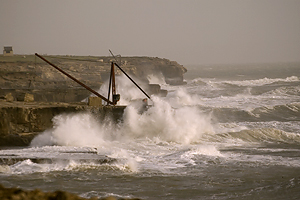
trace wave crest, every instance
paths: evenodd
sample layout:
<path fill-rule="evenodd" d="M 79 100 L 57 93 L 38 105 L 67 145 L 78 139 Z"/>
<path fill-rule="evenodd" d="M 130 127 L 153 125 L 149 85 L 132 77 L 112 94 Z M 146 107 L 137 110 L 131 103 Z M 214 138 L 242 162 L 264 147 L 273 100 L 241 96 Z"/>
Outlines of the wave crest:
<path fill-rule="evenodd" d="M 262 128 L 258 129 L 242 130 L 238 132 L 233 132 L 217 134 L 216 135 L 215 139 L 223 141 L 225 140 L 238 141 L 242 141 L 248 143 L 262 143 L 272 143 L 276 142 L 292 144 L 299 144 L 300 140 L 300 136 L 299 134 L 291 133 L 276 129 L 272 128 Z"/>

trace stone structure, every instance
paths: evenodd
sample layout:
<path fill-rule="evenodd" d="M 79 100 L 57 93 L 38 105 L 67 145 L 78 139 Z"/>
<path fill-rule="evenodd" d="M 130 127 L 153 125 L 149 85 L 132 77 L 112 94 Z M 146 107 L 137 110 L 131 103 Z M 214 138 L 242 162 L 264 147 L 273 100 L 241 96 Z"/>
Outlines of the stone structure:
<path fill-rule="evenodd" d="M 13 51 L 12 46 L 4 46 L 3 53 L 4 56 L 12 56 L 13 55 Z"/>

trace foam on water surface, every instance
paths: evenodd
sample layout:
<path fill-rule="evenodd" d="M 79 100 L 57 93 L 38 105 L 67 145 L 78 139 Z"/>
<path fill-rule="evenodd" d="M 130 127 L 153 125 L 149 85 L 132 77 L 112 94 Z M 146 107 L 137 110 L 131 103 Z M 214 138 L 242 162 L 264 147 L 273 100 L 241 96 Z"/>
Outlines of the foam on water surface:
<path fill-rule="evenodd" d="M 210 194 L 213 189 L 216 194 L 228 196 L 232 188 L 237 188 L 230 194 L 235 195 L 239 192 L 246 196 L 250 193 L 248 188 L 261 187 L 270 188 L 270 184 L 276 188 L 283 186 L 283 178 L 289 187 L 300 166 L 299 157 L 300 128 L 299 119 L 299 106 L 298 77 L 291 76 L 280 78 L 264 78 L 243 80 L 239 77 L 239 81 L 210 78 L 199 78 L 189 81 L 183 86 L 168 86 L 160 77 L 149 76 L 150 83 L 160 83 L 163 89 L 167 89 L 169 93 L 164 99 L 152 96 L 148 110 L 142 113 L 137 105 L 132 103 L 132 99 L 141 97 L 142 93 L 132 87 L 132 83 L 123 83 L 121 78 L 117 90 L 122 90 L 121 103 L 128 105 L 124 113 L 123 120 L 118 123 L 113 123 L 108 119 L 100 121 L 89 113 L 73 114 L 55 116 L 53 120 L 55 126 L 37 136 L 32 142 L 31 147 L 16 149 L 0 149 L 0 157 L 12 158 L 17 157 L 28 158 L 9 165 L 0 165 L 0 174 L 5 178 L 21 177 L 25 179 L 31 176 L 40 177 L 44 184 L 44 177 L 49 177 L 51 184 L 56 180 L 66 179 L 66 186 L 71 176 L 74 185 L 85 187 L 80 193 L 86 197 L 97 196 L 102 197 L 109 194 L 129 196 L 137 191 L 149 191 L 151 184 L 154 189 L 150 196 L 158 193 L 157 184 L 164 186 L 164 190 L 192 194 L 198 191 L 204 191 Z M 40 163 L 34 161 L 39 158 L 52 159 L 52 162 Z M 103 158 L 106 162 L 100 163 L 95 161 Z M 276 185 L 280 181 L 280 186 Z M 102 191 L 111 191 L 106 193 Z"/>

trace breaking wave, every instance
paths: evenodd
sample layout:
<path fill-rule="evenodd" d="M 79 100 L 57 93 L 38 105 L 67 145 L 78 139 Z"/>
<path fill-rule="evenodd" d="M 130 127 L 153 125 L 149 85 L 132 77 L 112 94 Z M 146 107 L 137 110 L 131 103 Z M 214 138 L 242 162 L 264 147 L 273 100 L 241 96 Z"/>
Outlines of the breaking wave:
<path fill-rule="evenodd" d="M 89 113 L 62 115 L 55 116 L 53 120 L 54 125 L 52 129 L 47 130 L 32 141 L 32 146 L 56 145 L 69 146 L 109 146 L 109 142 L 117 140 L 144 138 L 157 138 L 164 141 L 169 141 L 188 144 L 187 143 L 198 141 L 203 133 L 213 133 L 213 128 L 210 121 L 210 117 L 203 114 L 197 109 L 190 107 L 184 107 L 176 109 L 172 108 L 170 104 L 158 98 L 153 98 L 154 105 L 141 115 L 138 109 L 129 105 L 125 110 L 122 123 L 114 124 L 108 120 L 101 122 L 97 121 L 93 115 Z"/>
<path fill-rule="evenodd" d="M 272 121 L 300 121 L 299 115 L 300 113 L 300 103 L 295 102 L 290 104 L 285 105 L 265 106 L 259 107 L 252 109 L 248 110 L 237 108 L 212 108 L 211 111 L 212 116 L 220 122 L 225 122 L 236 121 L 234 122 L 243 121 L 265 121 L 263 122 Z"/>
<path fill-rule="evenodd" d="M 265 93 L 267 95 L 271 95 L 284 96 L 289 95 L 300 96 L 300 86 L 298 85 L 294 86 L 292 86 L 280 87 Z"/>
<path fill-rule="evenodd" d="M 209 137 L 211 141 L 216 141 L 220 142 L 231 141 L 239 142 L 243 141 L 245 143 L 278 143 L 295 144 L 299 144 L 300 142 L 300 135 L 295 133 L 291 133 L 276 129 L 272 128 L 261 128 L 257 129 L 248 129 L 235 132 L 230 132 L 217 134 Z"/>
<path fill-rule="evenodd" d="M 189 165 L 196 165 L 200 162 L 210 162 L 212 157 L 222 158 L 226 159 L 230 156 L 222 151 L 222 146 L 231 145 L 247 145 L 271 143 L 296 144 L 300 142 L 299 133 L 293 132 L 296 128 L 285 131 L 280 129 L 280 124 L 267 126 L 268 123 L 279 122 L 277 123 L 299 121 L 300 104 L 296 102 L 288 96 L 282 95 L 289 93 L 296 96 L 299 90 L 295 84 L 299 81 L 297 76 L 292 76 L 285 79 L 270 79 L 266 78 L 257 80 L 235 81 L 217 81 L 210 79 L 195 79 L 183 87 L 179 87 L 166 85 L 162 79 L 149 76 L 149 81 L 155 83 L 160 82 L 169 92 L 166 98 L 151 97 L 150 105 L 146 111 L 141 112 L 138 104 L 134 103 L 130 100 L 141 97 L 141 92 L 130 82 L 124 77 L 119 77 L 117 89 L 121 94 L 121 104 L 128 105 L 124 112 L 122 121 L 115 123 L 107 118 L 103 121 L 99 121 L 92 113 L 67 114 L 55 116 L 53 120 L 54 127 L 35 137 L 31 144 L 32 147 L 43 148 L 49 145 L 57 145 L 61 147 L 92 147 L 97 149 L 97 155 L 106 155 L 117 162 L 106 165 L 95 165 L 91 163 L 77 163 L 73 161 L 62 168 L 62 170 L 82 168 L 105 167 L 100 170 L 113 170 L 127 172 L 152 171 L 166 173 L 179 173 L 173 169 L 183 168 Z M 262 91 L 259 95 L 253 95 L 251 89 L 255 87 L 260 88 L 267 84 L 275 84 L 279 82 L 293 82 L 294 86 L 272 87 Z M 252 126 L 248 124 L 260 122 L 262 126 Z M 103 91 L 107 91 L 105 84 Z M 229 124 L 241 124 L 234 126 Z M 278 93 L 278 99 L 275 93 Z"/>
<path fill-rule="evenodd" d="M 241 86 L 261 86 L 278 82 L 298 82 L 299 80 L 300 79 L 296 76 L 292 76 L 284 79 L 280 78 L 270 79 L 272 78 L 266 78 L 266 77 L 262 79 L 251 80 L 237 81 L 224 81 L 224 83 L 226 83 Z"/>

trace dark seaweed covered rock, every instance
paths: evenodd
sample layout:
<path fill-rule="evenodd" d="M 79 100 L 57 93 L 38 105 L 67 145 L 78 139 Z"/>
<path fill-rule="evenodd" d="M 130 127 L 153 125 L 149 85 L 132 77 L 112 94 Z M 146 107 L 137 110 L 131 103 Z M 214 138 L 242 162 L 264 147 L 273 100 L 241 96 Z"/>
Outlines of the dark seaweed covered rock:
<path fill-rule="evenodd" d="M 63 191 L 48 192 L 44 192 L 39 189 L 36 189 L 31 191 L 27 191 L 22 189 L 16 188 L 5 188 L 4 186 L 0 185 L 0 199 L 3 200 L 86 200 L 86 198 L 83 198 L 71 193 Z M 99 198 L 93 197 L 89 199 L 92 200 L 117 200 L 117 198 L 113 197 Z M 121 198 L 120 200 L 126 200 Z M 139 199 L 134 199 L 137 200 Z"/>

